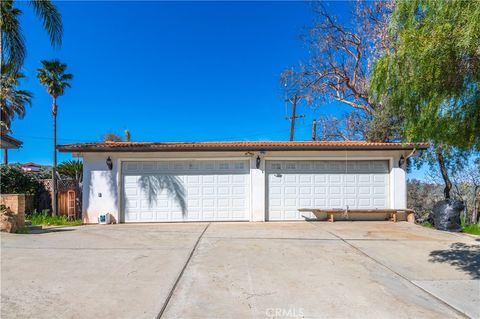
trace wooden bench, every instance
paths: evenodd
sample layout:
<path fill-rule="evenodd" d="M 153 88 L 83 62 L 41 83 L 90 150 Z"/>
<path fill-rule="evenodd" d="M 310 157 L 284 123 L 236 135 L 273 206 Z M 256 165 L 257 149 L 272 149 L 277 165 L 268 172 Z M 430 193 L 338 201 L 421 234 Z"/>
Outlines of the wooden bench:
<path fill-rule="evenodd" d="M 325 209 L 305 208 L 301 208 L 297 211 L 304 212 L 312 212 L 317 218 L 317 214 L 326 214 L 329 221 L 334 223 L 334 215 L 339 214 L 345 215 L 349 213 L 358 214 L 389 214 L 390 218 L 393 222 L 397 222 L 397 213 L 403 213 L 407 214 L 407 222 L 414 222 L 415 220 L 414 214 L 414 210 L 410 209 Z"/>

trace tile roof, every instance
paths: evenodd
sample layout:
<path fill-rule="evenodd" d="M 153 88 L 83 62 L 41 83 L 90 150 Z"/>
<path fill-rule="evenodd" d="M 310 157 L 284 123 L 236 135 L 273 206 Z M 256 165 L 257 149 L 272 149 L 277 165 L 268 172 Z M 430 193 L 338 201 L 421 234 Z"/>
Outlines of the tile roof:
<path fill-rule="evenodd" d="M 58 145 L 57 149 L 62 152 L 184 152 L 207 151 L 284 151 L 307 150 L 401 150 L 422 149 L 428 148 L 428 143 L 397 143 L 377 142 L 355 141 L 241 141 L 226 142 L 111 142 L 70 144 Z"/>

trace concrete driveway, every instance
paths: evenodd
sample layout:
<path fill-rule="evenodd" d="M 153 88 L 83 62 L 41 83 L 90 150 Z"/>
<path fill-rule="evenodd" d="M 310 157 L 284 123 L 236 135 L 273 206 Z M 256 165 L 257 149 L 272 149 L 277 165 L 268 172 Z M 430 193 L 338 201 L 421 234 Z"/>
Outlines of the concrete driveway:
<path fill-rule="evenodd" d="M 452 318 L 468 316 L 480 319 L 480 240 L 464 235 L 443 233 L 407 223 L 373 222 L 296 222 L 288 223 L 203 223 L 87 226 L 60 229 L 46 233 L 25 235 L 1 234 L 1 318 L 259 318 L 272 317 L 295 318 Z"/>

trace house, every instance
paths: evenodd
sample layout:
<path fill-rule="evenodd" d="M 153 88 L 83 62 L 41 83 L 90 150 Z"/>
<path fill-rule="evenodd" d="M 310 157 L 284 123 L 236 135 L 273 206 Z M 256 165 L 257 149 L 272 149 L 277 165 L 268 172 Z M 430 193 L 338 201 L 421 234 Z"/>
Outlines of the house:
<path fill-rule="evenodd" d="M 108 213 L 119 223 L 190 221 L 257 221 L 302 220 L 316 218 L 312 213 L 298 211 L 299 208 L 384 208 L 406 209 L 406 159 L 418 150 L 426 149 L 428 144 L 375 143 L 360 141 L 316 141 L 294 142 L 254 141 L 250 142 L 112 142 L 58 145 L 60 152 L 73 152 L 74 156 L 83 158 L 84 172 L 83 195 L 83 218 L 86 223 L 96 223 L 99 213 Z"/>
<path fill-rule="evenodd" d="M 41 165 L 36 164 L 32 162 L 27 162 L 29 163 L 21 164 L 21 166 L 23 171 L 26 172 L 39 172 L 41 169 Z"/>
<path fill-rule="evenodd" d="M 2 131 L 0 135 L 0 148 L 5 151 L 4 152 L 3 164 L 6 165 L 8 164 L 8 149 L 19 149 L 22 145 L 24 143 L 6 134 L 2 128 Z"/>

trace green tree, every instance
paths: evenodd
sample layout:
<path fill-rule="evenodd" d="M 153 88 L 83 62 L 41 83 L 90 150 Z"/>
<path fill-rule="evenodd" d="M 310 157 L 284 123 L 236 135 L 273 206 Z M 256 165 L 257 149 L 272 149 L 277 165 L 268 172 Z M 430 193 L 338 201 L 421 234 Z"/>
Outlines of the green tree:
<path fill-rule="evenodd" d="M 124 133 L 125 137 L 125 141 L 128 142 L 132 141 L 131 140 L 131 134 L 129 130 L 127 129 L 125 129 Z"/>
<path fill-rule="evenodd" d="M 404 138 L 409 141 L 431 141 L 440 149 L 447 146 L 452 146 L 462 149 L 480 148 L 480 1 L 439 0 L 400 0 L 393 11 L 389 28 L 390 36 L 390 47 L 376 63 L 371 83 L 372 95 L 377 99 L 388 99 L 390 107 L 398 114 L 403 114 L 405 121 Z"/>
<path fill-rule="evenodd" d="M 444 192 L 445 198 L 449 198 L 452 185 L 449 172 L 449 163 L 465 156 L 460 153 L 480 148 L 480 6 L 478 1 L 415 0 L 411 1 L 399 0 L 391 16 L 389 27 L 389 44 L 382 57 L 378 59 L 375 65 L 371 81 L 371 96 L 378 100 L 389 101 L 385 105 L 386 112 L 402 115 L 404 126 L 402 139 L 406 141 L 430 141 L 433 145 L 429 158 L 436 158 L 445 186 Z"/>
<path fill-rule="evenodd" d="M 0 129 L 7 133 L 11 131 L 11 122 L 14 117 L 23 118 L 25 115 L 27 105 L 31 105 L 32 94 L 28 91 L 19 89 L 20 80 L 25 76 L 13 68 L 10 63 L 2 68 L 0 75 Z M 8 151 L 5 147 L 4 152 L 4 164 L 8 164 Z"/>
<path fill-rule="evenodd" d="M 3 67 L 0 77 L 0 88 L 1 126 L 5 131 L 10 131 L 10 126 L 12 119 L 16 116 L 22 119 L 25 115 L 27 105 L 31 105 L 32 93 L 28 91 L 19 89 L 20 80 L 24 78 L 23 74 L 17 71 L 9 64 Z"/>
<path fill-rule="evenodd" d="M 26 46 L 19 19 L 22 13 L 20 9 L 16 8 L 14 0 L 1 0 L 0 5 L 0 67 L 10 63 L 18 70 L 23 64 L 26 54 Z M 50 41 L 53 46 L 60 45 L 63 31 L 61 16 L 53 2 L 49 0 L 30 0 L 29 3 L 38 17 L 42 20 L 43 26 L 49 35 Z"/>
<path fill-rule="evenodd" d="M 36 178 L 34 174 L 26 173 L 23 172 L 20 166 L 16 165 L 17 166 L 0 165 L 0 193 L 5 194 L 35 194 L 37 191 L 40 185 Z"/>
<path fill-rule="evenodd" d="M 62 63 L 58 60 L 46 61 L 48 60 L 41 60 L 42 68 L 38 70 L 37 76 L 41 84 L 43 84 L 46 88 L 48 93 L 52 98 L 53 133 L 53 156 L 52 179 L 53 190 L 52 211 L 53 216 L 57 215 L 57 181 L 56 171 L 57 165 L 56 142 L 57 103 L 57 98 L 63 95 L 66 88 L 70 88 L 71 87 L 69 83 L 73 76 L 73 74 L 65 73 L 67 66 L 66 64 Z"/>
<path fill-rule="evenodd" d="M 83 172 L 83 165 L 82 161 L 78 160 L 69 160 L 59 164 L 57 170 L 61 177 L 65 176 L 74 180 L 75 184 L 75 193 L 76 197 L 75 199 L 76 205 L 76 209 L 77 213 L 81 213 L 82 209 L 81 203 L 82 201 L 82 194 Z"/>

